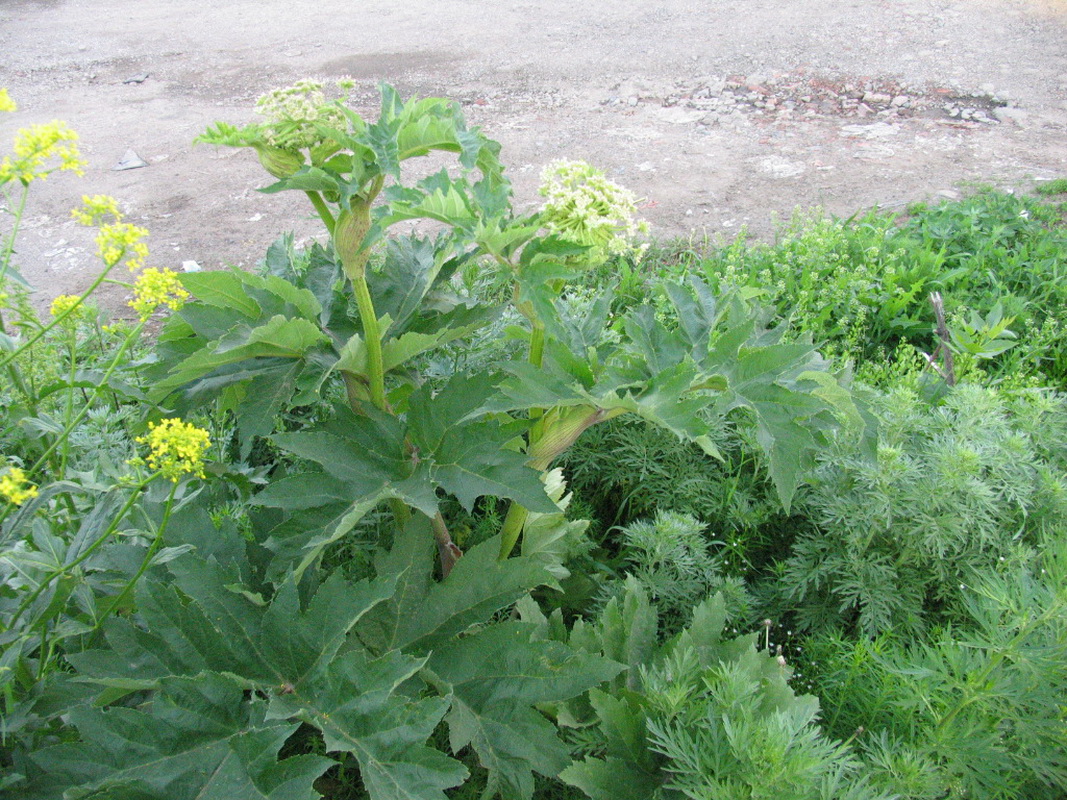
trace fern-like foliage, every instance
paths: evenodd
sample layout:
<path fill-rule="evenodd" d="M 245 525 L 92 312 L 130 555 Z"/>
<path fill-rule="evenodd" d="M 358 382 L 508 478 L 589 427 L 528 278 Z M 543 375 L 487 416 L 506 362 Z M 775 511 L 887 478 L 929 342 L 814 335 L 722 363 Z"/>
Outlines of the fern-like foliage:
<path fill-rule="evenodd" d="M 860 727 L 871 733 L 859 740 L 878 783 L 906 797 L 937 798 L 944 796 L 1054 800 L 1067 792 L 1067 727 L 1063 699 L 1067 686 L 1067 553 L 1061 542 L 1047 554 L 1007 560 L 1002 568 L 977 575 L 961 591 L 968 621 L 944 629 L 928 641 L 907 643 L 885 635 L 873 641 L 824 637 L 811 643 L 808 654 L 820 664 L 814 683 L 829 711 L 826 719 L 832 733 L 844 735 Z"/>
<path fill-rule="evenodd" d="M 635 578 L 649 596 L 658 613 L 661 632 L 667 636 L 675 635 L 687 624 L 694 608 L 712 593 L 719 592 L 723 595 L 730 619 L 745 618 L 751 604 L 742 580 L 722 575 L 722 555 L 713 552 L 713 543 L 706 535 L 700 522 L 690 515 L 671 512 L 660 512 L 651 520 L 638 521 L 621 530 L 622 555 L 625 561 L 628 574 Z M 602 594 L 607 598 L 625 594 L 625 582 L 615 581 L 605 586 Z"/>
<path fill-rule="evenodd" d="M 1062 524 L 1067 490 L 1062 476 L 1066 411 L 1061 397 L 1017 397 L 973 386 L 959 386 L 938 406 L 930 406 L 905 390 L 887 395 L 876 405 L 882 432 L 877 458 L 872 460 L 842 440 L 823 457 L 803 509 L 816 525 L 798 536 L 792 556 L 784 562 L 774 591 L 796 610 L 800 626 L 815 630 L 847 623 L 869 636 L 891 629 L 914 633 L 927 630 L 931 624 L 960 617 L 971 572 L 991 568 L 1009 556 L 1018 541 L 1039 545 Z"/>
<path fill-rule="evenodd" d="M 788 683 L 792 672 L 783 659 L 756 650 L 756 634 L 723 639 L 726 611 L 721 594 L 698 605 L 687 628 L 663 644 L 656 643 L 657 614 L 636 579 L 629 579 L 624 596 L 610 601 L 597 623 L 576 626 L 569 638 L 572 644 L 628 664 L 630 671 L 602 689 L 589 692 L 584 703 L 569 703 L 570 718 L 593 727 L 584 733 L 586 757 L 567 768 L 560 776 L 595 800 L 637 800 L 677 798 L 747 800 L 764 796 L 825 800 L 881 800 L 890 796 L 870 786 L 861 760 L 845 745 L 825 737 L 817 726 L 818 699 L 795 694 Z M 547 636 L 564 636 L 559 618 L 538 619 Z M 523 605 L 523 617 L 538 618 L 536 609 Z"/>

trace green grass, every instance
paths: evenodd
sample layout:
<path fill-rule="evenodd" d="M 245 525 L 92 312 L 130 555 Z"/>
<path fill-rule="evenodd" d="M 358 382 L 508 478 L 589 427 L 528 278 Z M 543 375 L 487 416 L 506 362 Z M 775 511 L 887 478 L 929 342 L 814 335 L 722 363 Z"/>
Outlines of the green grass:
<path fill-rule="evenodd" d="M 1035 187 L 1035 193 L 1045 196 L 1050 196 L 1060 194 L 1067 194 L 1067 178 L 1060 178 L 1042 183 Z"/>

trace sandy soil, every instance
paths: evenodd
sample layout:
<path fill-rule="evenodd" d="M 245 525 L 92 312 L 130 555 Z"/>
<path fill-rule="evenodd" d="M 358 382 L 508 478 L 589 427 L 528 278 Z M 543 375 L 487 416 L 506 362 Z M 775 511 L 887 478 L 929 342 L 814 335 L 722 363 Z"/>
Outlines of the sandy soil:
<path fill-rule="evenodd" d="M 17 113 L 0 115 L 0 153 L 21 125 L 61 118 L 77 130 L 90 167 L 84 180 L 57 173 L 35 190 L 19 245 L 18 266 L 45 299 L 84 288 L 97 268 L 89 231 L 74 226 L 68 212 L 83 192 L 118 196 L 132 221 L 150 228 L 153 264 L 175 268 L 191 260 L 206 268 L 255 262 L 279 232 L 295 229 L 299 237 L 318 232 L 300 198 L 258 194 L 266 177 L 249 151 L 222 151 L 190 143 L 211 121 L 247 122 L 257 95 L 305 76 L 357 78 L 357 107 L 373 114 L 378 80 L 393 82 L 404 92 L 454 97 L 502 146 L 520 206 L 533 205 L 541 165 L 555 158 L 587 158 L 644 198 L 643 211 L 658 237 L 734 235 L 742 226 L 766 236 L 774 218 L 815 204 L 840 215 L 870 206 L 901 207 L 910 201 L 957 196 L 976 181 L 1026 189 L 1036 181 L 1067 176 L 1067 0 L 659 0 L 652 2 L 485 0 L 230 0 L 217 9 L 202 0 L 0 0 L 0 82 L 21 105 Z M 149 165 L 124 172 L 112 169 L 131 148 Z M 124 290 L 112 286 L 104 302 L 120 307 Z"/>

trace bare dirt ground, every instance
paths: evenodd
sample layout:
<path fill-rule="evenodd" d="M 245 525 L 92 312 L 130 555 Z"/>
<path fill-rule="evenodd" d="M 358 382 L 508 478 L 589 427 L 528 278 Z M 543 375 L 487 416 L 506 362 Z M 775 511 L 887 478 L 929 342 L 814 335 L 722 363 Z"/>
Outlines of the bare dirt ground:
<path fill-rule="evenodd" d="M 21 107 L 0 117 L 0 153 L 6 151 L 17 127 L 61 118 L 77 130 L 90 167 L 84 179 L 58 173 L 34 189 L 16 263 L 42 299 L 85 288 L 97 268 L 90 232 L 73 224 L 68 212 L 83 192 L 119 197 L 131 221 L 151 229 L 152 264 L 176 268 L 192 260 L 208 270 L 227 263 L 253 265 L 280 232 L 318 233 L 300 198 L 256 193 L 268 180 L 250 152 L 191 145 L 193 138 L 214 120 L 244 123 L 258 94 L 304 77 L 357 79 L 356 106 L 373 115 L 378 81 L 389 81 L 408 94 L 449 96 L 461 102 L 470 120 L 501 142 L 520 208 L 534 204 L 541 165 L 556 158 L 585 158 L 643 197 L 643 212 L 658 237 L 735 235 L 743 225 L 758 236 L 771 233 L 774 215 L 787 217 L 799 205 L 844 215 L 869 206 L 902 207 L 908 202 L 958 196 L 976 181 L 1013 188 L 1067 175 L 1067 0 L 658 0 L 654 2 L 527 0 L 230 0 L 217 7 L 200 0 L 0 0 L 0 80 Z M 149 165 L 128 171 L 112 170 L 130 148 Z M 113 286 L 103 302 L 119 307 L 124 290 Z"/>

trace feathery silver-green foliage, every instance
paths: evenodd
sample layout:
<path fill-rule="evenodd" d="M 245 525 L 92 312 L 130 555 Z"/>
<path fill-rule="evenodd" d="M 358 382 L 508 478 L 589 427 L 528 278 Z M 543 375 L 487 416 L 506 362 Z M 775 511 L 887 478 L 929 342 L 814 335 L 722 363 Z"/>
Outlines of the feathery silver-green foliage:
<path fill-rule="evenodd" d="M 1067 547 L 1062 540 L 1046 555 L 1026 558 L 997 570 L 985 569 L 961 590 L 966 620 L 943 629 L 926 641 L 908 641 L 886 635 L 872 641 L 824 637 L 812 643 L 807 654 L 820 663 L 815 685 L 826 707 L 829 733 L 843 736 L 861 726 L 870 733 L 859 740 L 879 783 L 908 798 L 940 798 L 948 791 L 953 796 L 998 799 L 1055 800 L 1067 792 L 1067 712 L 1064 707 L 1064 688 L 1067 684 Z"/>
<path fill-rule="evenodd" d="M 1067 486 L 1063 474 L 1067 409 L 1061 396 L 1034 393 L 1014 394 L 976 386 L 958 386 L 936 407 L 903 390 L 890 392 L 876 404 L 881 426 L 877 460 L 858 453 L 852 444 L 842 440 L 824 455 L 802 507 L 814 526 L 800 534 L 791 557 L 785 561 L 775 589 L 796 611 L 801 626 L 813 630 L 853 623 L 865 636 L 888 630 L 916 633 L 962 612 L 966 584 L 974 572 L 992 568 L 1011 556 L 1018 542 L 1040 545 L 1053 533 L 1062 537 L 1067 516 Z"/>
<path fill-rule="evenodd" d="M 661 629 L 665 635 L 673 635 L 688 623 L 694 608 L 715 592 L 723 593 L 729 620 L 735 621 L 746 617 L 751 605 L 743 580 L 732 576 L 724 576 L 722 570 L 722 555 L 714 552 L 714 545 L 726 546 L 725 542 L 709 540 L 700 521 L 690 515 L 662 510 L 651 520 L 641 520 L 621 529 L 622 554 L 628 572 L 647 592 L 659 615 Z M 605 597 L 619 596 L 626 590 L 622 581 L 606 585 L 604 592 Z"/>
<path fill-rule="evenodd" d="M 814 696 L 796 696 L 789 684 L 791 670 L 782 657 L 756 650 L 756 634 L 723 639 L 726 612 L 722 595 L 707 599 L 696 608 L 688 628 L 661 645 L 654 645 L 656 613 L 636 579 L 628 580 L 624 597 L 611 601 L 597 624 L 574 628 L 571 644 L 630 664 L 626 691 L 590 691 L 589 698 L 593 735 L 586 734 L 586 757 L 565 770 L 561 777 L 595 800 L 643 800 L 687 797 L 693 800 L 750 800 L 754 798 L 787 797 L 791 800 L 877 800 L 891 796 L 870 786 L 862 763 L 847 745 L 826 738 L 817 725 L 819 702 Z"/>

